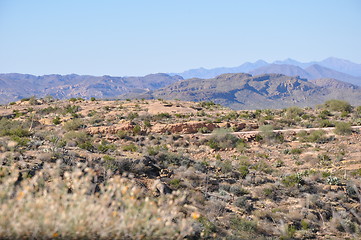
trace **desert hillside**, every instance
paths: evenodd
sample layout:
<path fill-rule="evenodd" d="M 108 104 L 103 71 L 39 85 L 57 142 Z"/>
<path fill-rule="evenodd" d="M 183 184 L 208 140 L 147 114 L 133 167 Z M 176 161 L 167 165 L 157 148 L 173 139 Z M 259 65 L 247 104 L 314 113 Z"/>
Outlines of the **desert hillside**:
<path fill-rule="evenodd" d="M 115 101 L 87 100 L 76 98 L 61 101 L 48 97 L 42 99 L 28 98 L 0 107 L 0 239 L 7 239 L 190 239 L 359 239 L 361 231 L 361 134 L 361 108 L 339 100 L 329 100 L 313 108 L 292 107 L 270 110 L 243 110 L 235 111 L 209 101 L 191 102 L 176 100 L 135 100 Z M 294 77 L 283 89 L 271 84 L 268 88 L 283 94 L 290 88 L 305 88 L 313 84 Z M 248 89 L 262 90 L 263 79 L 259 79 L 258 85 L 247 85 Z M 210 84 L 202 88 L 213 88 Z M 233 82 L 231 74 L 228 81 Z"/>

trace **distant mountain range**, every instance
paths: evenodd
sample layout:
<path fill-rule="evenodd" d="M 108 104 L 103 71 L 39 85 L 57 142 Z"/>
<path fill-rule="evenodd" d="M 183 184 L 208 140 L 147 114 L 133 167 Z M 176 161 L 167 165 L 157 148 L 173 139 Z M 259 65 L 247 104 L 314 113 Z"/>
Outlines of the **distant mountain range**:
<path fill-rule="evenodd" d="M 264 74 L 253 76 L 249 74 L 239 73 L 225 74 L 209 79 L 194 78 L 180 81 L 160 89 L 139 94 L 128 94 L 121 96 L 124 98 L 144 98 L 151 99 L 155 98 L 170 99 L 178 99 L 188 101 L 211 101 L 237 110 L 244 109 L 284 108 L 291 106 L 314 106 L 330 99 L 340 99 L 345 100 L 355 105 L 361 105 L 361 87 L 348 83 L 333 79 L 319 79 L 309 81 L 299 77 L 291 77 L 280 74 Z"/>
<path fill-rule="evenodd" d="M 245 63 L 235 68 L 193 69 L 178 74 L 167 74 L 161 73 L 147 75 L 143 77 L 123 77 L 78 75 L 74 74 L 66 75 L 60 75 L 56 74 L 40 76 L 14 73 L 0 74 L 0 103 L 2 104 L 32 96 L 42 97 L 49 95 L 61 99 L 76 97 L 88 98 L 92 97 L 112 99 L 117 98 L 158 98 L 200 101 L 210 100 L 235 109 L 268 108 L 275 108 L 295 105 L 302 106 L 312 106 L 331 98 L 345 99 L 356 105 L 361 105 L 360 97 L 361 75 L 361 65 L 345 60 L 334 58 L 329 58 L 319 62 L 302 63 L 291 59 L 270 63 L 260 60 L 254 63 Z"/>
<path fill-rule="evenodd" d="M 20 74 L 15 73 L 11 74 L 0 74 L 0 103 L 7 103 L 11 101 L 15 101 L 25 97 L 33 96 L 42 97 L 49 95 L 61 99 L 75 97 L 79 97 L 88 98 L 92 97 L 101 98 L 110 98 L 129 92 L 144 92 L 144 91 L 157 89 L 178 81 L 184 78 L 177 76 L 171 76 L 161 73 L 147 75 L 143 77 L 119 77 L 103 76 L 99 77 L 95 76 L 70 74 L 72 75 L 51 75 L 37 76 L 26 74 Z"/>
<path fill-rule="evenodd" d="M 181 73 L 171 74 L 169 75 L 177 75 L 181 76 L 185 79 L 190 78 L 212 78 L 225 73 L 250 73 L 254 75 L 268 73 L 278 73 L 290 76 L 299 76 L 311 80 L 321 78 L 332 78 L 347 82 L 361 86 L 361 64 L 357 64 L 346 60 L 335 58 L 328 58 L 322 61 L 304 63 L 291 59 L 287 59 L 283 61 L 276 61 L 272 63 L 268 63 L 262 60 L 259 60 L 253 63 L 245 63 L 237 67 L 227 68 L 225 67 L 209 69 L 201 68 L 188 70 Z"/>

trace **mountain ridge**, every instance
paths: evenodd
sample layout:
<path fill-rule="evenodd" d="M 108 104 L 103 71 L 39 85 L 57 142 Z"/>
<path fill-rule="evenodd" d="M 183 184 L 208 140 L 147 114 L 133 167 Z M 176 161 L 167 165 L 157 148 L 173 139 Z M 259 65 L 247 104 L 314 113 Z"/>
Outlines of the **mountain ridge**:
<path fill-rule="evenodd" d="M 339 80 L 349 82 L 353 84 L 361 85 L 361 64 L 354 63 L 350 61 L 333 57 L 329 57 L 321 61 L 301 62 L 290 58 L 283 60 L 277 60 L 271 63 L 269 63 L 263 60 L 259 60 L 253 63 L 247 62 L 237 67 L 221 67 L 208 69 L 202 68 L 186 70 L 186 71 L 179 73 L 172 73 L 169 75 L 177 75 L 181 76 L 185 79 L 194 77 L 203 78 L 212 78 L 218 75 L 225 73 L 236 73 L 242 72 L 246 73 L 257 72 L 257 69 L 276 64 L 277 65 L 290 65 L 295 66 L 301 68 L 305 70 L 313 65 L 318 65 L 325 68 L 330 69 L 336 72 L 340 79 Z M 319 76 L 322 78 L 335 78 L 329 75 Z M 343 74 L 340 73 L 347 74 L 347 76 L 339 77 Z M 284 73 L 285 71 L 281 72 Z"/>

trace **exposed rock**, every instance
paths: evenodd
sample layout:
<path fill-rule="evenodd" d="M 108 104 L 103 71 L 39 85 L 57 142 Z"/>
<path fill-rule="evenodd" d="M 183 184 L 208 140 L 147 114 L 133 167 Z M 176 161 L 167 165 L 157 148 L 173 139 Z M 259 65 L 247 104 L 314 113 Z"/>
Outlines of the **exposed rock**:
<path fill-rule="evenodd" d="M 114 125 L 108 126 L 91 127 L 87 128 L 87 132 L 92 135 L 97 134 L 115 134 L 120 131 L 129 131 L 133 130 L 134 126 L 134 125 L 132 122 L 128 121 L 120 121 L 119 123 Z"/>
<path fill-rule="evenodd" d="M 166 184 L 162 182 L 158 179 L 156 180 L 155 180 L 152 187 L 153 191 L 157 192 L 162 195 L 168 194 L 172 193 L 172 191 Z"/>
<path fill-rule="evenodd" d="M 212 131 L 216 128 L 218 127 L 218 126 L 212 123 L 200 122 L 195 121 L 191 121 L 191 122 L 180 123 L 170 124 L 157 124 L 152 127 L 152 132 L 163 133 L 169 132 L 172 133 L 184 133 L 182 134 L 196 133 L 202 128 L 206 128 L 210 131 Z"/>

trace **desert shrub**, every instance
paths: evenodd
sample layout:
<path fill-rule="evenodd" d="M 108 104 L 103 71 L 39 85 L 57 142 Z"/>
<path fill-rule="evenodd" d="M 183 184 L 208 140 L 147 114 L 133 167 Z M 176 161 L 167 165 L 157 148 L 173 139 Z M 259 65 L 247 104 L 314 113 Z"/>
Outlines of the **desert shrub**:
<path fill-rule="evenodd" d="M 294 118 L 302 116 L 304 113 L 303 109 L 299 108 L 300 107 L 292 106 L 294 107 L 290 107 L 286 109 L 286 117 L 289 118 L 293 119 Z"/>
<path fill-rule="evenodd" d="M 348 135 L 352 134 L 352 131 L 351 124 L 347 122 L 338 122 L 335 124 L 335 128 L 334 132 L 339 135 Z"/>
<path fill-rule="evenodd" d="M 72 131 L 80 129 L 85 127 L 84 123 L 82 119 L 75 119 L 67 121 L 64 125 L 64 129 L 68 131 Z"/>
<path fill-rule="evenodd" d="M 289 154 L 301 154 L 303 150 L 299 148 L 292 148 L 291 150 L 290 148 Z"/>
<path fill-rule="evenodd" d="M 326 119 L 322 119 L 324 120 L 319 121 L 318 126 L 322 128 L 325 127 L 333 127 L 335 126 L 334 123 Z"/>
<path fill-rule="evenodd" d="M 222 173 L 226 173 L 231 172 L 233 168 L 232 163 L 230 160 L 226 160 L 224 161 L 218 160 L 216 163 L 216 167 L 220 168 L 220 169 Z"/>
<path fill-rule="evenodd" d="M 203 128 L 199 128 L 198 131 L 200 133 L 210 133 L 211 131 L 206 127 L 201 127 Z"/>
<path fill-rule="evenodd" d="M 178 189 L 180 187 L 181 179 L 175 178 L 169 181 L 170 186 L 171 186 L 176 189 Z"/>
<path fill-rule="evenodd" d="M 15 120 L 8 119 L 4 118 L 0 119 L 0 136 L 16 136 L 21 138 L 22 137 L 27 137 L 31 135 L 30 131 L 26 129 L 26 128 L 28 124 L 24 124 Z"/>
<path fill-rule="evenodd" d="M 250 221 L 240 217 L 232 217 L 230 220 L 230 225 L 232 229 L 242 232 L 256 232 L 257 230 L 257 223 L 253 221 Z"/>
<path fill-rule="evenodd" d="M 49 107 L 41 109 L 38 109 L 37 112 L 38 113 L 42 115 L 44 114 L 45 115 L 52 113 L 61 112 L 61 109 L 59 107 L 55 107 L 49 106 Z"/>
<path fill-rule="evenodd" d="M 216 106 L 216 104 L 214 102 L 210 101 L 205 101 L 201 102 L 197 105 L 203 108 L 209 109 L 210 108 L 214 106 Z"/>
<path fill-rule="evenodd" d="M 352 112 L 352 107 L 348 102 L 340 100 L 332 99 L 334 100 L 329 100 L 324 103 L 324 107 L 329 110 L 333 111 L 342 112 L 348 112 L 348 113 Z"/>
<path fill-rule="evenodd" d="M 155 120 L 157 120 L 168 119 L 172 117 L 169 113 L 160 113 L 153 116 L 154 121 Z"/>
<path fill-rule="evenodd" d="M 283 177 L 282 182 L 285 186 L 290 187 L 303 185 L 304 183 L 304 181 L 301 174 L 295 173 L 297 174 L 293 174 Z"/>
<path fill-rule="evenodd" d="M 217 229 L 216 225 L 211 221 L 205 217 L 203 216 L 201 216 L 197 219 L 200 224 L 201 224 L 202 228 L 202 230 L 201 235 L 205 238 L 210 238 L 213 232 L 214 233 L 215 233 Z"/>
<path fill-rule="evenodd" d="M 88 151 L 93 152 L 95 148 L 91 141 L 84 141 L 86 142 L 79 143 L 78 146 L 79 148 L 84 149 Z"/>
<path fill-rule="evenodd" d="M 68 105 L 64 107 L 63 112 L 64 115 L 68 113 L 71 114 L 75 114 L 82 109 L 78 106 L 76 105 Z"/>
<path fill-rule="evenodd" d="M 239 185 L 232 185 L 229 190 L 230 193 L 232 193 L 237 196 L 241 196 L 245 195 L 249 193 L 249 191 L 248 191 L 241 186 Z"/>
<path fill-rule="evenodd" d="M 76 142 L 77 145 L 84 143 L 90 140 L 90 136 L 85 132 L 81 131 L 69 131 L 71 132 L 67 132 L 64 136 L 65 140 L 70 140 Z"/>
<path fill-rule="evenodd" d="M 271 166 L 265 161 L 260 161 L 250 166 L 250 168 L 254 169 L 255 170 L 263 172 L 269 174 L 273 172 L 273 170 Z"/>
<path fill-rule="evenodd" d="M 246 177 L 249 173 L 249 166 L 245 165 L 240 165 L 239 169 L 238 167 L 238 171 L 240 174 L 240 178 L 244 178 L 242 179 L 246 178 Z"/>
<path fill-rule="evenodd" d="M 131 121 L 139 117 L 139 114 L 136 112 L 131 112 L 127 115 L 127 119 Z"/>
<path fill-rule="evenodd" d="M 53 119 L 52 123 L 53 121 L 53 124 L 58 125 L 61 123 L 60 117 L 58 116 L 57 116 Z"/>
<path fill-rule="evenodd" d="M 282 134 L 280 133 L 276 133 L 272 130 L 274 130 L 274 127 L 271 125 L 262 125 L 264 126 L 260 126 L 259 130 L 261 131 L 260 135 L 261 139 L 262 140 L 266 143 L 282 143 L 284 140 L 284 138 Z"/>
<path fill-rule="evenodd" d="M 113 151 L 117 148 L 116 147 L 114 144 L 110 144 L 107 142 L 103 140 L 102 139 L 101 143 L 96 146 L 97 150 L 102 153 L 105 153 L 109 151 Z"/>
<path fill-rule="evenodd" d="M 136 152 L 138 149 L 138 147 L 133 143 L 130 144 L 122 146 L 122 150 L 125 151 Z"/>
<path fill-rule="evenodd" d="M 167 167 L 170 165 L 183 166 L 187 166 L 187 167 L 191 164 L 191 160 L 183 155 L 171 153 L 170 152 L 162 151 L 163 152 L 159 152 L 155 157 L 155 161 L 163 167 Z"/>
<path fill-rule="evenodd" d="M 220 150 L 230 148 L 234 148 L 240 140 L 235 136 L 229 133 L 229 131 L 225 129 L 217 129 L 215 130 L 214 130 L 211 136 L 208 140 L 207 145 L 213 149 L 218 150 Z"/>
<path fill-rule="evenodd" d="M 96 98 L 95 97 L 91 97 L 90 100 L 92 101 L 96 101 Z"/>
<path fill-rule="evenodd" d="M 326 132 L 323 130 L 316 130 L 309 133 L 308 133 L 305 131 L 300 131 L 297 135 L 300 139 L 301 142 L 308 142 L 323 143 L 327 142 L 329 140 L 326 136 Z"/>
<path fill-rule="evenodd" d="M 115 176 L 103 183 L 96 185 L 92 181 L 96 176 L 95 172 L 86 168 L 76 168 L 71 172 L 64 172 L 61 177 L 59 168 L 51 168 L 47 166 L 33 177 L 24 179 L 21 183 L 17 182 L 19 170 L 13 169 L 1 178 L 0 185 L 0 239 L 51 239 L 55 238 L 64 239 L 181 239 L 193 236 L 192 226 L 194 221 L 190 214 L 185 215 L 180 210 L 184 198 L 176 193 L 170 194 L 156 198 L 145 198 L 144 193 L 140 188 L 123 178 Z M 94 194 L 96 189 L 100 189 L 98 193 Z M 200 215 L 194 212 L 193 216 Z"/>
<path fill-rule="evenodd" d="M 140 125 L 136 124 L 138 125 L 135 125 L 133 129 L 132 128 L 133 135 L 137 135 L 141 134 L 142 130 Z"/>

